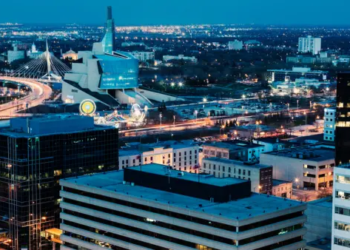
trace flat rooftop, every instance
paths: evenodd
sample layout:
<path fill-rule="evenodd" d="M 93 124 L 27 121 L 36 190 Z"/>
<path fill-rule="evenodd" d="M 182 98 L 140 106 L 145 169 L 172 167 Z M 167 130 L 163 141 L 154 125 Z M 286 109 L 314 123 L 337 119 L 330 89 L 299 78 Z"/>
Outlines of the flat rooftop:
<path fill-rule="evenodd" d="M 277 186 L 283 184 L 291 183 L 293 182 L 281 180 L 275 179 L 272 180 L 273 186 Z"/>
<path fill-rule="evenodd" d="M 135 166 L 128 168 L 133 170 L 163 176 L 190 181 L 194 182 L 198 182 L 205 183 L 215 186 L 222 187 L 230 185 L 234 185 L 234 184 L 247 182 L 247 180 L 240 179 L 236 178 L 217 178 L 212 175 L 199 174 L 201 175 L 192 173 L 184 172 L 178 170 L 174 170 L 165 165 L 152 163 L 145 165 Z"/>
<path fill-rule="evenodd" d="M 137 143 L 132 143 L 128 144 L 119 151 L 119 155 L 125 156 L 130 155 L 140 154 L 143 152 L 153 151 L 156 148 L 162 148 L 166 149 L 170 148 L 175 149 L 182 149 L 187 148 L 198 147 L 199 146 L 192 141 L 189 140 L 181 141 L 170 140 L 172 141 L 165 141 L 154 143 L 145 144 Z"/>
<path fill-rule="evenodd" d="M 266 71 L 271 72 L 278 72 L 295 73 L 306 73 L 310 74 L 308 73 L 315 74 L 327 74 L 328 72 L 329 71 L 313 70 L 309 70 L 296 68 L 296 69 L 292 70 L 294 69 L 269 69 Z"/>
<path fill-rule="evenodd" d="M 56 134 L 65 134 L 74 133 L 97 130 L 115 129 L 114 127 L 104 126 L 95 125 L 93 117 L 89 117 L 76 115 L 44 115 L 46 116 L 30 117 L 12 118 L 9 123 L 0 123 L 0 135 L 4 135 L 12 137 L 23 138 L 23 137 L 28 138 L 35 136 L 40 136 Z"/>
<path fill-rule="evenodd" d="M 208 161 L 213 161 L 221 163 L 230 164 L 252 168 L 262 169 L 266 168 L 270 168 L 271 166 L 266 165 L 262 164 L 256 164 L 258 163 L 250 164 L 245 164 L 244 162 L 235 160 L 227 159 L 223 158 L 212 157 L 208 158 L 204 158 L 203 160 Z"/>
<path fill-rule="evenodd" d="M 275 129 L 275 128 L 265 125 L 249 124 L 240 126 L 230 130 L 235 130 L 239 131 L 241 130 L 254 132 L 257 131 L 263 132 L 266 131 L 274 131 Z"/>
<path fill-rule="evenodd" d="M 265 146 L 261 145 L 244 141 L 234 140 L 234 141 L 216 142 L 214 142 L 204 143 L 203 146 L 214 147 L 219 148 L 223 148 L 228 149 L 234 151 L 238 150 L 242 150 L 244 148 L 252 148 L 263 147 Z"/>
<path fill-rule="evenodd" d="M 287 143 L 283 141 L 279 141 L 281 140 L 277 137 L 264 137 L 260 138 L 254 138 L 253 140 L 258 142 L 262 142 L 276 144 L 285 144 Z"/>
<path fill-rule="evenodd" d="M 118 193 L 122 195 L 133 197 L 159 203 L 166 205 L 170 204 L 171 206 L 198 212 L 204 212 L 209 215 L 218 216 L 236 221 L 240 221 L 254 217 L 266 215 L 270 213 L 274 213 L 279 211 L 288 210 L 294 207 L 304 206 L 303 202 L 290 200 L 263 194 L 258 194 L 254 193 L 249 197 L 223 203 L 215 203 L 206 200 L 187 196 L 135 185 L 136 186 L 127 185 L 123 184 L 123 171 L 112 171 L 112 172 L 76 177 L 78 178 L 61 179 L 60 182 L 63 186 L 71 184 L 72 186 L 76 185 L 82 188 L 87 187 L 100 189 L 104 192 Z"/>
<path fill-rule="evenodd" d="M 331 243 L 332 243 L 330 238 L 323 238 L 321 239 L 320 239 L 307 243 L 307 245 L 305 249 L 308 249 L 308 246 L 319 249 L 326 250 L 331 250 Z"/>
<path fill-rule="evenodd" d="M 274 151 L 266 153 L 263 154 L 267 155 L 271 155 L 288 158 L 302 159 L 315 161 L 319 161 L 330 160 L 335 159 L 335 151 L 332 149 L 319 148 L 315 148 L 308 146 L 303 147 L 291 148 L 290 148 L 278 151 Z"/>
<path fill-rule="evenodd" d="M 324 197 L 326 198 L 319 199 L 312 201 L 308 202 L 308 205 L 310 205 L 324 207 L 331 209 L 332 209 L 333 204 L 332 201 L 332 196 L 328 196 L 330 197 Z"/>

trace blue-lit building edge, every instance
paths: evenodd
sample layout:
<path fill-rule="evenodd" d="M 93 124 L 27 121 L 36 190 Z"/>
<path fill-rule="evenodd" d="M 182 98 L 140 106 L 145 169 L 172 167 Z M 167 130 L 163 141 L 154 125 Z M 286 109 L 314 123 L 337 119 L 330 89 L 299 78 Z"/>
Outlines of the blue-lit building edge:
<path fill-rule="evenodd" d="M 138 60 L 135 58 L 118 58 L 116 55 L 113 59 L 109 60 L 98 60 L 98 66 L 101 76 L 99 84 L 99 89 L 123 89 L 134 88 L 138 87 L 138 72 L 139 74 Z M 126 57 L 126 55 L 121 54 L 121 56 Z"/>

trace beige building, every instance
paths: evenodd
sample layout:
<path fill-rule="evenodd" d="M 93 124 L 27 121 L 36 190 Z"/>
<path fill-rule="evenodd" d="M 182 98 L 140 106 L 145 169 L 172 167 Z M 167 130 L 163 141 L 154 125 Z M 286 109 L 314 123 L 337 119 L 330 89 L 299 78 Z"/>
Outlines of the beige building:
<path fill-rule="evenodd" d="M 167 142 L 162 142 L 150 144 L 142 144 L 130 145 L 119 150 L 119 167 L 124 168 L 128 167 L 154 163 L 159 164 L 170 166 L 177 170 L 185 171 L 189 172 L 195 170 L 199 164 L 199 146 L 189 141 L 184 141 L 180 142 L 174 141 L 165 141 Z"/>
<path fill-rule="evenodd" d="M 272 190 L 272 195 L 279 197 L 281 197 L 291 199 L 292 197 L 293 184 L 292 182 L 279 180 L 274 179 L 272 182 L 273 183 Z"/>
<path fill-rule="evenodd" d="M 325 148 L 313 148 L 309 146 L 305 147 L 293 148 L 261 154 L 260 157 L 260 164 L 273 165 L 273 178 L 275 179 L 293 182 L 293 187 L 305 188 L 313 190 L 318 190 L 323 187 L 333 187 L 333 169 L 335 165 L 335 154 L 334 150 Z"/>
<path fill-rule="evenodd" d="M 204 158 L 201 168 L 201 172 L 209 174 L 219 178 L 225 178 L 230 177 L 249 180 L 251 181 L 251 192 L 261 193 L 272 194 L 272 166 L 265 165 L 259 164 L 249 164 L 242 162 L 234 160 L 219 158 Z"/>
<path fill-rule="evenodd" d="M 65 52 L 62 56 L 62 57 L 65 61 L 67 59 L 71 60 L 75 60 L 74 61 L 78 59 L 78 53 L 77 53 L 74 51 L 70 49 L 69 51 Z"/>

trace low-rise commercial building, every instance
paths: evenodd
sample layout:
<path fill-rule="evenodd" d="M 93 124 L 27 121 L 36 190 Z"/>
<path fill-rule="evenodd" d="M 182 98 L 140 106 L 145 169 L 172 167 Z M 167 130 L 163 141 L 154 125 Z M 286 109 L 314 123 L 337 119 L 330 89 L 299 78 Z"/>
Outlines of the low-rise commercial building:
<path fill-rule="evenodd" d="M 291 199 L 292 197 L 292 192 L 293 186 L 292 188 L 293 183 L 288 181 L 273 179 L 272 182 L 272 195 L 279 197 Z"/>
<path fill-rule="evenodd" d="M 141 165 L 142 164 L 149 164 L 154 163 L 166 165 L 173 167 L 175 169 L 183 171 L 194 171 L 197 167 L 199 163 L 199 146 L 191 141 L 167 141 L 165 142 L 161 142 L 150 144 L 136 144 L 125 147 L 119 151 L 119 166 L 122 168 Z"/>
<path fill-rule="evenodd" d="M 282 82 L 293 82 L 297 79 L 299 78 L 316 79 L 320 81 L 328 80 L 327 79 L 328 75 L 328 71 L 311 70 L 311 68 L 295 67 L 294 66 L 291 70 L 283 69 L 275 69 L 267 70 L 267 71 L 269 75 L 269 82 L 281 81 Z"/>
<path fill-rule="evenodd" d="M 177 56 L 169 55 L 165 55 L 163 56 L 163 60 L 164 62 L 168 62 L 174 60 L 181 60 L 188 61 L 193 63 L 197 63 L 198 62 L 197 58 L 193 56 L 191 57 L 185 56 L 182 54 L 181 54 Z"/>
<path fill-rule="evenodd" d="M 282 150 L 286 148 L 286 145 L 287 143 L 279 140 L 279 138 L 273 137 L 267 137 L 265 138 L 255 138 L 253 139 L 253 143 L 264 146 L 264 151 L 265 153 L 275 151 Z"/>
<path fill-rule="evenodd" d="M 263 154 L 260 155 L 260 164 L 273 165 L 273 178 L 293 182 L 293 186 L 303 188 L 318 190 L 323 187 L 329 187 L 333 186 L 333 171 L 335 159 L 335 154 L 334 150 L 325 148 L 314 148 L 310 146 L 304 146 L 306 147 L 290 148 L 285 150 L 275 151 Z"/>
<path fill-rule="evenodd" d="M 151 164 L 149 165 L 133 167 L 111 173 L 92 175 L 69 179 L 61 180 L 61 210 L 62 250 L 79 249 L 105 249 L 101 246 L 116 249 L 130 249 L 134 250 L 153 249 L 164 250 L 168 249 L 185 250 L 195 249 L 230 250 L 280 249 L 289 250 L 303 249 L 305 243 L 303 236 L 307 230 L 303 226 L 307 217 L 303 214 L 307 204 L 262 194 L 251 194 L 249 181 L 231 178 L 219 179 L 212 176 L 192 174 L 169 169 L 165 166 Z"/>
<path fill-rule="evenodd" d="M 249 180 L 251 181 L 251 191 L 254 192 L 261 193 L 272 194 L 272 166 L 265 165 L 259 164 L 249 164 L 234 160 L 219 158 L 207 158 L 203 159 L 203 163 L 201 169 L 202 172 L 213 175 L 219 178 L 225 178 L 230 177 Z"/>
<path fill-rule="evenodd" d="M 233 140 L 234 141 L 219 142 L 215 142 L 207 143 L 203 144 L 203 150 L 204 158 L 213 157 L 228 159 L 237 160 L 245 162 L 259 162 L 260 154 L 264 152 L 264 146 L 248 142 L 247 141 Z"/>
<path fill-rule="evenodd" d="M 141 62 L 154 61 L 155 59 L 155 52 L 153 51 L 134 51 L 130 53 L 135 57 Z"/>

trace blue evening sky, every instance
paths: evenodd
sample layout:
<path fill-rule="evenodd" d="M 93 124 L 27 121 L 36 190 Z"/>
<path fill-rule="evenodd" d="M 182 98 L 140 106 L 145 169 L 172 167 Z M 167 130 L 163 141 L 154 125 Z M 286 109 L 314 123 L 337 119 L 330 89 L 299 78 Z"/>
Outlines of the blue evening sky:
<path fill-rule="evenodd" d="M 350 25 L 350 0 L 0 0 L 0 7 L 1 11 L 0 22 L 39 23 L 83 23 L 103 24 L 106 16 L 106 6 L 112 5 L 116 25 L 176 24 L 199 24 L 203 23 L 214 24 L 222 23 L 229 24 L 275 24 L 298 25 Z"/>

